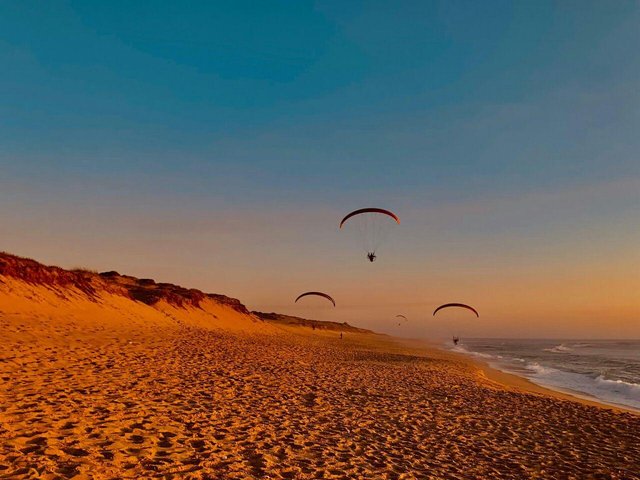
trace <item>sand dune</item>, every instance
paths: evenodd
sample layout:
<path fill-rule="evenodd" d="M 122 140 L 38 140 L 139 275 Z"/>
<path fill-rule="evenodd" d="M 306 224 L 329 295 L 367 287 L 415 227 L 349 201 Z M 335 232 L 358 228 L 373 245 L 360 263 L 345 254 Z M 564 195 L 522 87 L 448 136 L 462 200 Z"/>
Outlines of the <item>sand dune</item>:
<path fill-rule="evenodd" d="M 350 333 L 341 341 L 338 332 L 265 323 L 232 303 L 202 297 L 198 306 L 173 304 L 161 298 L 151 305 L 127 297 L 121 292 L 94 292 L 90 295 L 71 285 L 61 289 L 2 276 L 0 286 L 0 326 L 3 335 L 0 357 L 0 478 L 63 478 L 270 479 L 366 478 L 379 479 L 472 478 L 640 478 L 640 417 L 570 401 L 505 388 L 482 377 L 473 364 L 421 347 L 410 347 L 376 334 Z"/>

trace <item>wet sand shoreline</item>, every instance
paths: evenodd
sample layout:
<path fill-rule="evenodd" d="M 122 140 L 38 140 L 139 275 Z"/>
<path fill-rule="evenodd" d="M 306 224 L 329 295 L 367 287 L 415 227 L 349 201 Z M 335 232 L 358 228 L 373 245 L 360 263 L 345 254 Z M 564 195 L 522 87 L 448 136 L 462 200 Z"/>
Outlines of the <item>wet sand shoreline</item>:
<path fill-rule="evenodd" d="M 438 350 L 459 360 L 474 366 L 488 381 L 492 381 L 508 389 L 512 389 L 526 393 L 531 393 L 545 395 L 560 399 L 573 401 L 587 405 L 612 410 L 612 411 L 629 413 L 640 416 L 640 411 L 621 405 L 607 403 L 596 398 L 588 398 L 588 396 L 579 392 L 575 392 L 558 390 L 538 384 L 524 377 L 492 367 L 489 363 L 480 359 L 471 357 L 462 353 L 450 351 L 443 347 L 430 343 L 425 343 L 425 348 Z"/>

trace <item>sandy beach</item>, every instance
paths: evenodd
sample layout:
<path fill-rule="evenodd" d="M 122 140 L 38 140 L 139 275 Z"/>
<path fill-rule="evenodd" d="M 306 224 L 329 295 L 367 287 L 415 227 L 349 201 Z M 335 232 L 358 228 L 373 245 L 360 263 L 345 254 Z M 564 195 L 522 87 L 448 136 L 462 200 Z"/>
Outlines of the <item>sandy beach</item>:
<path fill-rule="evenodd" d="M 488 378 L 471 362 L 433 349 L 403 345 L 388 337 L 372 334 L 349 334 L 341 341 L 337 332 L 269 325 L 218 305 L 216 318 L 205 325 L 195 312 L 137 306 L 139 311 L 127 310 L 113 298 L 93 304 L 75 299 L 64 314 L 47 304 L 47 292 L 40 289 L 31 313 L 11 313 L 7 294 L 0 318 L 3 335 L 0 362 L 0 478 L 100 478 L 288 479 L 351 478 L 423 479 L 428 478 L 640 478 L 640 416 L 538 393 L 523 393 L 518 386 L 506 387 Z"/>

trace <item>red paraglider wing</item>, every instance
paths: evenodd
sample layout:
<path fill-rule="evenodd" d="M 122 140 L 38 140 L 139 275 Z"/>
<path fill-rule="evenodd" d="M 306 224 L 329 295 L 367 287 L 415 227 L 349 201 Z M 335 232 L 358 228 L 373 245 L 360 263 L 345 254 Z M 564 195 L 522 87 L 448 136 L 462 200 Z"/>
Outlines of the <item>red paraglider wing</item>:
<path fill-rule="evenodd" d="M 434 317 L 438 311 L 445 308 L 454 307 L 466 308 L 466 309 L 470 310 L 475 313 L 478 318 L 480 316 L 479 315 L 477 311 L 472 307 L 468 305 L 460 303 L 449 303 L 439 306 L 433 313 Z"/>
<path fill-rule="evenodd" d="M 402 318 L 406 320 L 407 320 L 407 317 L 403 315 L 396 315 L 397 318 Z"/>
<path fill-rule="evenodd" d="M 395 220 L 400 225 L 400 220 L 398 216 L 391 211 L 379 208 L 362 208 L 364 209 L 359 209 L 352 212 L 348 214 L 344 217 L 340 223 L 340 229 L 347 220 L 354 216 L 365 213 L 378 213 L 383 214 L 389 216 Z"/>
<path fill-rule="evenodd" d="M 327 299 L 333 303 L 334 307 L 336 306 L 336 303 L 334 299 L 330 296 L 329 295 L 322 292 L 312 291 L 308 292 L 303 293 L 296 298 L 295 302 L 297 303 L 298 300 L 306 296 L 311 296 L 311 295 L 315 296 L 319 296 Z"/>

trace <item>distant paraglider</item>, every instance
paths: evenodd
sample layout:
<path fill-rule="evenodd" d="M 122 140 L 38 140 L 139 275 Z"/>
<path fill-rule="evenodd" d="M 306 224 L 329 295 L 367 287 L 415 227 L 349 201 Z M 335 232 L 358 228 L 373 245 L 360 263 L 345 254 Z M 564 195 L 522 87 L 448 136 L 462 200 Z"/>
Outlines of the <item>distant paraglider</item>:
<path fill-rule="evenodd" d="M 448 303 L 440 306 L 435 309 L 433 313 L 433 316 L 435 316 L 437 312 L 443 309 L 448 308 L 455 307 L 467 309 L 473 312 L 479 318 L 479 314 L 476 309 L 468 305 L 460 303 Z"/>
<path fill-rule="evenodd" d="M 396 319 L 397 318 L 401 319 L 401 321 L 399 321 L 398 326 L 401 326 L 403 322 L 404 323 L 408 321 L 408 320 L 406 316 L 399 314 L 400 315 L 396 315 Z"/>
<path fill-rule="evenodd" d="M 370 262 L 374 262 L 377 258 L 376 251 L 386 236 L 388 226 L 394 222 L 400 225 L 400 219 L 396 214 L 388 210 L 379 208 L 363 208 L 351 212 L 344 217 L 340 223 L 339 228 L 342 229 L 346 222 L 354 223 L 355 228 L 359 241 L 365 249 L 367 258 Z"/>
<path fill-rule="evenodd" d="M 336 306 L 336 303 L 334 299 L 326 293 L 314 291 L 310 291 L 301 294 L 296 298 L 295 303 L 297 303 L 299 299 L 300 299 L 307 296 L 319 296 L 325 298 L 330 301 L 331 301 L 334 307 Z"/>

